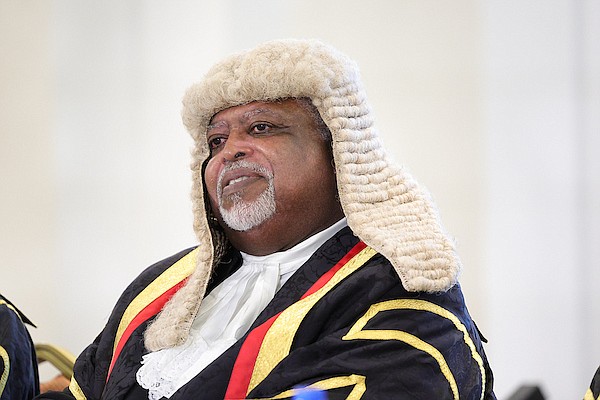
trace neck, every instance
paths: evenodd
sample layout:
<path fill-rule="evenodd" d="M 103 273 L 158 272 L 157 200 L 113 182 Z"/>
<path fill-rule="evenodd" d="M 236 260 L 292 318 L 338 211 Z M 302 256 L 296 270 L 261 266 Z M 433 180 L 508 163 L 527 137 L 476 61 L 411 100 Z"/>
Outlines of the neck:
<path fill-rule="evenodd" d="M 299 218 L 296 220 L 291 220 L 277 216 L 277 215 L 255 228 L 242 232 L 232 230 L 225 226 L 225 232 L 230 241 L 235 248 L 245 253 L 257 256 L 263 256 L 287 250 L 317 233 L 329 227 L 345 216 L 339 204 L 333 211 L 328 213 L 320 218 L 317 223 L 309 224 L 310 218 Z"/>

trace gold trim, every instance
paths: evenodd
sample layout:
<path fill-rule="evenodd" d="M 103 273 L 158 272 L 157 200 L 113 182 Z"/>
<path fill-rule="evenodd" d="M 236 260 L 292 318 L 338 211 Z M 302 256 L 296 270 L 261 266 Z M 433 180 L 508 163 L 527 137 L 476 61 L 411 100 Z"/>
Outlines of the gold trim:
<path fill-rule="evenodd" d="M 346 400 L 360 400 L 362 397 L 366 390 L 365 377 L 360 375 L 353 375 L 336 377 L 326 379 L 314 383 L 305 387 L 308 389 L 328 390 L 350 386 L 353 386 L 352 390 L 349 394 Z M 287 398 L 296 395 L 298 391 L 297 389 L 290 389 L 274 397 L 262 399 L 260 400 L 274 400 Z"/>
<path fill-rule="evenodd" d="M 427 311 L 438 315 L 451 321 L 459 331 L 463 333 L 463 339 L 466 345 L 470 348 L 473 359 L 478 363 L 482 379 L 482 389 L 480 399 L 484 399 L 486 378 L 483 360 L 477 351 L 473 342 L 468 333 L 467 329 L 457 317 L 453 313 L 442 307 L 433 303 L 424 300 L 408 299 L 397 299 L 379 303 L 372 305 L 368 311 L 357 322 L 342 339 L 349 340 L 351 336 L 363 330 L 368 321 L 380 312 L 389 310 L 408 309 L 423 311 Z M 367 330 L 363 332 L 378 332 L 375 330 L 373 331 Z"/>
<path fill-rule="evenodd" d="M 428 354 L 435 359 L 439 366 L 442 373 L 448 382 L 453 393 L 454 399 L 458 400 L 459 398 L 458 388 L 454 377 L 443 355 L 434 347 L 428 343 L 409 333 L 403 331 L 389 330 L 366 330 L 349 333 L 342 339 L 347 340 L 367 339 L 365 340 L 396 340 L 404 342 L 411 346 Z"/>
<path fill-rule="evenodd" d="M 120 340 L 124 332 L 134 318 L 146 307 L 159 296 L 189 276 L 195 268 L 198 249 L 196 248 L 181 258 L 159 276 L 145 288 L 142 292 L 137 295 L 124 312 L 117 330 L 113 347 L 113 356 Z"/>
<path fill-rule="evenodd" d="M 590 387 L 586 392 L 583 400 L 600 400 L 600 395 L 596 398 L 595 399 L 592 391 Z"/>
<path fill-rule="evenodd" d="M 4 363 L 4 365 L 0 379 L 0 396 L 1 396 L 6 386 L 8 379 L 10 371 L 10 358 L 7 351 L 6 350 L 3 346 L 0 346 L 0 356 L 2 359 Z"/>
<path fill-rule="evenodd" d="M 0 300 L 0 306 L 5 305 L 16 314 L 21 321 L 22 322 L 23 322 L 20 314 L 14 306 L 4 300 Z"/>
<path fill-rule="evenodd" d="M 281 361 L 289 354 L 294 337 L 302 321 L 313 306 L 332 289 L 351 274 L 360 268 L 378 252 L 367 246 L 352 258 L 341 268 L 334 275 L 325 285 L 314 293 L 291 305 L 280 314 L 266 334 L 260 348 L 247 392 L 250 393 L 259 383 L 263 381 L 274 368 Z"/>
<path fill-rule="evenodd" d="M 70 382 L 69 389 L 75 398 L 77 400 L 87 400 L 87 399 L 83 391 L 78 384 L 75 378 L 76 377 L 72 377 Z"/>

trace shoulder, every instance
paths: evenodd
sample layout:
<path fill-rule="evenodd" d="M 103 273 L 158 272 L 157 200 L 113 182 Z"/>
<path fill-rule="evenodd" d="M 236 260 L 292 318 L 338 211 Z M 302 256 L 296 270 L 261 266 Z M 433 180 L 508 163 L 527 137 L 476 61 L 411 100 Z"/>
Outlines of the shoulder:
<path fill-rule="evenodd" d="M 403 285 L 389 261 L 382 256 L 378 254 L 363 268 L 361 280 L 364 286 L 369 281 L 369 293 L 377 292 L 377 296 L 369 296 L 369 304 L 362 318 L 362 322 L 413 333 L 424 338 L 428 342 L 440 340 L 445 342 L 448 337 L 456 337 L 450 343 L 461 343 L 468 347 L 469 353 L 474 342 L 480 346 L 481 337 L 469 313 L 465 302 L 460 284 L 456 284 L 446 291 L 440 292 L 410 292 Z M 439 345 L 444 347 L 443 342 Z"/>
<path fill-rule="evenodd" d="M 196 247 L 190 247 L 157 262 L 151 265 L 145 269 L 133 280 L 125 291 L 125 293 L 131 291 L 135 292 L 140 290 L 147 286 L 167 272 L 179 269 L 183 275 L 188 275 L 189 269 L 195 267 L 195 251 Z M 186 263 L 186 265 L 181 264 Z"/>
<path fill-rule="evenodd" d="M 151 297 L 158 297 L 171 288 L 186 279 L 192 272 L 196 263 L 195 251 L 197 247 L 192 247 L 181 251 L 157 262 L 144 269 L 127 287 L 123 292 L 118 300 L 113 312 L 113 317 L 122 314 L 131 303 L 140 296 Z"/>
<path fill-rule="evenodd" d="M 174 254 L 151 265 L 144 270 L 135 280 L 150 280 L 154 279 L 162 273 L 176 265 L 179 262 L 183 260 L 191 260 L 191 259 L 195 253 L 194 251 L 197 247 L 191 247 Z"/>
<path fill-rule="evenodd" d="M 38 378 L 33 343 L 24 323 L 30 323 L 28 319 L 7 299 L 0 295 L 0 372 L 2 376 L 0 383 L 0 398 L 31 398 L 38 393 Z"/>
<path fill-rule="evenodd" d="M 417 304 L 430 310 L 436 309 L 435 315 L 444 314 L 444 315 L 453 314 L 457 315 L 460 319 L 466 322 L 470 322 L 470 317 L 467 310 L 461 287 L 458 283 L 454 285 L 446 291 L 432 292 L 413 292 L 406 289 L 390 261 L 380 254 L 376 254 L 358 271 L 357 278 L 364 282 L 367 281 L 371 282 L 371 286 L 383 286 L 378 291 L 382 295 L 377 298 L 381 301 L 397 299 L 403 299 L 403 302 L 397 304 L 407 304 L 411 307 L 418 307 Z M 430 307 L 425 305 L 430 303 Z M 442 309 L 447 310 L 442 313 Z"/>
<path fill-rule="evenodd" d="M 2 368 L 7 368 L 7 360 L 13 358 L 9 363 L 16 363 L 15 366 L 24 365 L 31 362 L 31 356 L 33 349 L 33 345 L 28 331 L 24 323 L 30 323 L 28 319 L 11 303 L 0 295 L 0 350 L 4 363 Z"/>
<path fill-rule="evenodd" d="M 0 295 L 0 318 L 1 326 L 5 327 L 9 326 L 24 330 L 25 328 L 23 324 L 28 324 L 35 327 L 35 325 L 12 303 L 7 299 L 4 296 Z"/>
<path fill-rule="evenodd" d="M 3 297 L 0 296 L 0 317 L 3 323 L 6 320 L 10 320 L 16 318 L 18 319 L 20 316 L 20 314 L 14 306 L 8 301 Z"/>
<path fill-rule="evenodd" d="M 596 371 L 591 383 L 590 387 L 586 393 L 585 398 L 586 399 L 597 399 L 600 395 L 600 366 Z"/>

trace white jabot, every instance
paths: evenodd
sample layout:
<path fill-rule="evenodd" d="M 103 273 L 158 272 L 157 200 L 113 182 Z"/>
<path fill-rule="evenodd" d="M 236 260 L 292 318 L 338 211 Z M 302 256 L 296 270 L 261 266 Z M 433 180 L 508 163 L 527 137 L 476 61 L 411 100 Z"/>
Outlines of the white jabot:
<path fill-rule="evenodd" d="M 275 294 L 300 266 L 304 264 L 317 249 L 336 233 L 347 225 L 345 217 L 332 226 L 312 236 L 288 250 L 264 256 L 257 256 L 241 253 L 243 261 L 242 266 L 233 274 L 211 291 L 202 302 L 197 316 L 193 323 L 187 341 L 182 345 L 153 352 L 143 356 L 142 365 L 137 372 L 136 376 L 138 384 L 149 391 L 149 400 L 169 398 L 244 335 L 261 312 L 273 298 Z"/>

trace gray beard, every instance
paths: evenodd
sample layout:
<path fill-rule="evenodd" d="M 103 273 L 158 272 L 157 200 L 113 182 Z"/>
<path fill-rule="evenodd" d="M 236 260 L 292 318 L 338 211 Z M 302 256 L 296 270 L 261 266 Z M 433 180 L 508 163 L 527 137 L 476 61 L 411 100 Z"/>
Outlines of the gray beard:
<path fill-rule="evenodd" d="M 237 231 L 247 231 L 260 225 L 273 216 L 276 210 L 275 195 L 273 178 L 272 174 L 260 165 L 243 160 L 241 160 L 231 164 L 222 171 L 219 177 L 217 188 L 217 196 L 218 204 L 221 216 L 226 225 L 230 228 Z M 261 193 L 257 199 L 249 202 L 243 200 L 240 194 L 237 193 L 231 196 L 232 206 L 228 209 L 223 208 L 222 183 L 222 178 L 225 172 L 242 167 L 250 169 L 266 178 L 269 186 Z"/>

